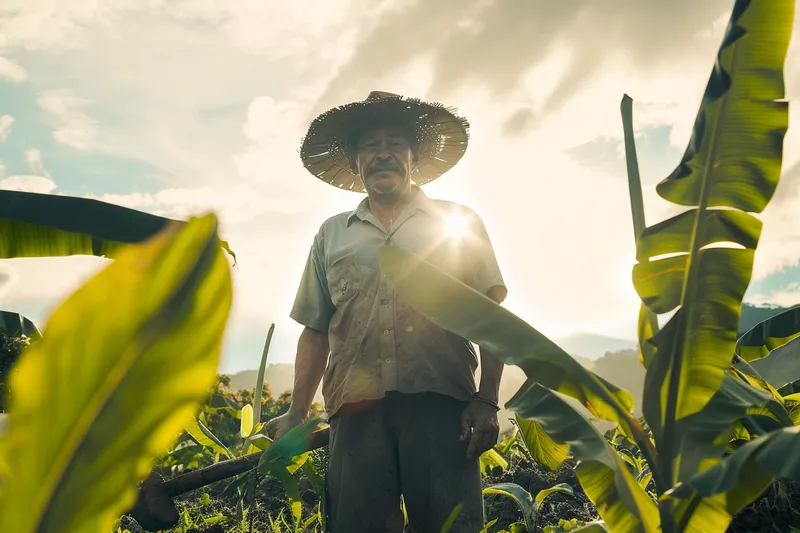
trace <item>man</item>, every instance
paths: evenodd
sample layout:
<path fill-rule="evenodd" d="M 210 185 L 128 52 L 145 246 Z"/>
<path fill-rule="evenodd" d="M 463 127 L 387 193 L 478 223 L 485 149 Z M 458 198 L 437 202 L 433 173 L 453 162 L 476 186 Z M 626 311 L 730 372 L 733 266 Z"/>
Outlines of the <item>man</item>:
<path fill-rule="evenodd" d="M 450 532 L 478 533 L 484 522 L 479 456 L 496 444 L 498 436 L 498 393 L 503 364 L 485 350 L 480 350 L 481 378 L 477 391 L 474 378 L 479 359 L 469 342 L 432 324 L 408 305 L 380 273 L 377 250 L 384 245 L 403 247 L 501 303 L 507 292 L 481 218 L 462 205 L 428 198 L 418 186 L 434 180 L 458 162 L 467 147 L 468 123 L 445 107 L 375 91 L 365 100 L 330 110 L 313 121 L 300 153 L 305 166 L 314 176 L 340 188 L 368 194 L 354 211 L 340 214 L 323 223 L 312 244 L 291 316 L 305 327 L 298 344 L 292 405 L 286 414 L 271 421 L 266 432 L 278 437 L 305 420 L 321 379 L 331 429 L 327 478 L 328 527 L 331 533 L 403 532 L 402 494 L 411 528 L 417 533 L 438 532 L 456 506 L 463 506 Z M 461 239 L 447 232 L 448 222 L 456 216 L 465 221 L 466 233 Z"/>

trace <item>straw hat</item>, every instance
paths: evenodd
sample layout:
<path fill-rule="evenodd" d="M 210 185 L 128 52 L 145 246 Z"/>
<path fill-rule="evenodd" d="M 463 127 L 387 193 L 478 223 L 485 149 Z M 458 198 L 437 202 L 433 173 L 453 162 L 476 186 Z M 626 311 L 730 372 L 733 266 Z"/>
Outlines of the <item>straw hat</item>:
<path fill-rule="evenodd" d="M 362 193 L 366 192 L 360 179 L 351 169 L 347 151 L 359 129 L 376 121 L 393 122 L 412 129 L 418 143 L 418 163 L 411 173 L 411 180 L 416 186 L 431 182 L 449 170 L 461 159 L 467 148 L 469 124 L 466 119 L 458 116 L 455 110 L 436 103 L 429 103 L 386 92 L 372 91 L 365 100 L 348 104 L 331 109 L 317 117 L 311 124 L 302 144 L 300 153 L 304 166 L 310 173 L 323 181 L 342 189 Z"/>

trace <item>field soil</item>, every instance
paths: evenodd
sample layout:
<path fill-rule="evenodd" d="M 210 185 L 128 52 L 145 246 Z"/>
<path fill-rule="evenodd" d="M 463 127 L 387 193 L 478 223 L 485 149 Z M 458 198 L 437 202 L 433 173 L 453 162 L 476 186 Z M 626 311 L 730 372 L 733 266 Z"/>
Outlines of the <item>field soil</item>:
<path fill-rule="evenodd" d="M 560 518 L 590 522 L 599 518 L 596 509 L 583 491 L 570 464 L 566 464 L 556 474 L 524 459 L 514 458 L 506 471 L 497 470 L 483 479 L 485 487 L 500 483 L 516 483 L 535 496 L 540 491 L 561 483 L 568 483 L 573 489 L 573 494 L 558 492 L 547 497 L 540 510 L 537 532 L 546 525 L 557 525 Z M 800 532 L 800 482 L 781 480 L 769 487 L 758 499 L 734 516 L 727 533 L 785 533 Z M 195 518 L 168 533 L 242 533 L 250 531 L 250 519 L 241 524 L 235 524 L 237 495 L 223 482 L 175 499 L 178 509 Z M 290 505 L 280 481 L 268 476 L 260 482 L 256 491 L 256 502 L 252 516 L 254 532 L 261 533 L 284 531 L 287 523 L 291 523 Z M 497 495 L 487 495 L 485 500 L 487 520 L 498 519 L 497 523 L 490 529 L 490 533 L 495 533 L 518 521 L 523 521 L 523 516 L 516 504 L 508 497 Z M 313 489 L 310 483 L 299 474 L 304 519 L 317 514 L 320 497 Z M 144 533 L 131 519 L 124 519 L 121 525 L 132 533 Z M 297 530 L 303 532 L 320 532 L 318 524 Z M 202 517 L 220 520 L 220 516 L 227 519 L 216 524 L 210 522 L 203 524 Z M 280 529 L 271 526 L 277 521 L 282 522 Z M 287 522 L 279 520 L 281 515 Z"/>

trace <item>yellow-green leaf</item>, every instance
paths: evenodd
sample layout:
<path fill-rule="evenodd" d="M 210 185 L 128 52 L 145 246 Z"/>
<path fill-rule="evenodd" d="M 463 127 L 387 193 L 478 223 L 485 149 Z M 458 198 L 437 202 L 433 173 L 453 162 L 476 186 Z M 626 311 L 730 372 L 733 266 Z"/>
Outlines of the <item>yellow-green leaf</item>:
<path fill-rule="evenodd" d="M 241 410 L 240 429 L 240 436 L 244 439 L 249 437 L 253 429 L 253 406 L 249 404 L 245 404 Z"/>
<path fill-rule="evenodd" d="M 595 426 L 554 393 L 538 384 L 534 383 L 520 390 L 508 403 L 507 407 L 521 417 L 538 421 L 555 443 L 568 445 L 578 462 L 575 471 L 586 494 L 595 505 L 600 515 L 610 527 L 611 531 L 652 532 L 659 531 L 660 521 L 655 503 L 636 481 L 621 458 Z"/>
<path fill-rule="evenodd" d="M 16 191 L 2 190 L 0 196 L 0 258 L 69 256 L 74 255 L 89 255 L 108 258 L 116 258 L 125 246 L 146 241 L 165 229 L 170 224 L 183 225 L 184 221 L 177 221 L 109 203 L 87 198 Z M 235 261 L 235 255 L 225 241 L 219 242 Z"/>
<path fill-rule="evenodd" d="M 504 457 L 494 449 L 492 448 L 483 453 L 479 458 L 481 473 L 484 474 L 488 471 L 491 471 L 498 467 L 505 471 L 508 467 L 508 463 Z"/>
<path fill-rule="evenodd" d="M 564 444 L 559 444 L 553 441 L 544 429 L 541 424 L 533 420 L 525 419 L 517 415 L 516 422 L 520 430 L 522 438 L 530 454 L 537 463 L 545 467 L 552 472 L 557 472 L 569 455 L 569 446 Z"/>
<path fill-rule="evenodd" d="M 42 339 L 24 352 L 11 374 L 10 429 L 0 442 L 0 456 L 11 458 L 0 473 L 0 531 L 20 533 L 55 531 L 66 533 L 94 533 L 111 528 L 111 523 L 135 502 L 137 482 L 146 477 L 155 458 L 171 445 L 203 401 L 214 379 L 232 297 L 229 266 L 218 245 L 216 217 L 210 215 L 165 230 L 143 244 L 124 249 L 116 260 L 80 288 L 54 312 L 44 329 Z"/>
<path fill-rule="evenodd" d="M 201 421 L 193 417 L 185 424 L 184 429 L 192 438 L 196 442 L 201 445 L 209 447 L 216 453 L 222 454 L 229 458 L 233 457 L 231 453 L 225 445 L 217 438 L 213 434 Z"/>

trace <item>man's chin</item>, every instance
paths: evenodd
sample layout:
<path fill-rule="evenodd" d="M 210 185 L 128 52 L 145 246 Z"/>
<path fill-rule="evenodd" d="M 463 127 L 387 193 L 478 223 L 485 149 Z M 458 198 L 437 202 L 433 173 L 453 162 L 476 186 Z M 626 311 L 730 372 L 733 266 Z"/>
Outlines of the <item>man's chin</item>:
<path fill-rule="evenodd" d="M 369 183 L 369 189 L 378 194 L 391 194 L 399 189 L 401 183 L 397 178 L 390 176 L 372 179 Z"/>

